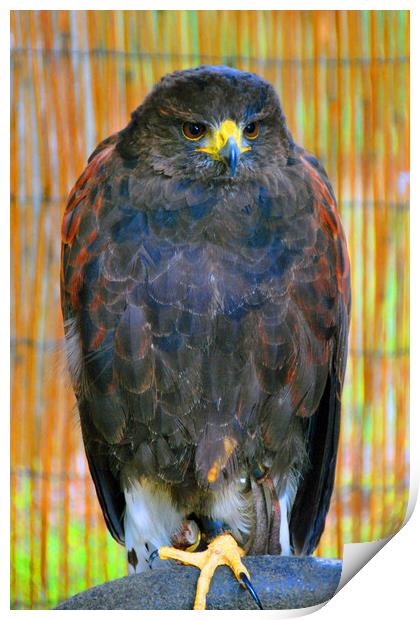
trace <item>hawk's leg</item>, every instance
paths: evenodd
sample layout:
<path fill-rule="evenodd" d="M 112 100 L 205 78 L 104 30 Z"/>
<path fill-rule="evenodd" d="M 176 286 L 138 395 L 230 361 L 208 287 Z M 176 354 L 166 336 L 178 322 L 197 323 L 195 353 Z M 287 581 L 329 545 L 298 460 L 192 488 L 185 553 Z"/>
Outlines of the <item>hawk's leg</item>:
<path fill-rule="evenodd" d="M 213 575 L 217 567 L 221 565 L 226 565 L 230 567 L 238 581 L 249 590 L 254 599 L 262 610 L 261 603 L 251 584 L 249 574 L 241 559 L 245 552 L 236 542 L 231 533 L 222 533 L 214 538 L 209 544 L 207 550 L 193 553 L 187 551 L 183 551 L 172 547 L 162 547 L 156 552 L 160 559 L 173 559 L 189 565 L 193 565 L 201 570 L 197 585 L 194 606 L 194 610 L 206 609 L 206 596 L 208 592 Z"/>

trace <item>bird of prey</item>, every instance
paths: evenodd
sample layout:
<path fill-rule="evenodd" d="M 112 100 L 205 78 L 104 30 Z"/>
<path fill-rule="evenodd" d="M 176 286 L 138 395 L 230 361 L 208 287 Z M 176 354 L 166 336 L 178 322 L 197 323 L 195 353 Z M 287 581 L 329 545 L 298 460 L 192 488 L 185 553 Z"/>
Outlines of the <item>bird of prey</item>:
<path fill-rule="evenodd" d="M 130 572 L 145 571 L 169 558 L 201 567 L 194 608 L 203 609 L 211 577 L 218 564 L 228 564 L 241 584 L 252 590 L 243 554 L 312 554 L 322 534 L 333 488 L 340 420 L 340 403 L 346 362 L 350 303 L 349 259 L 332 187 L 320 162 L 293 141 L 274 87 L 257 75 L 222 66 L 202 66 L 165 75 L 134 112 L 128 126 L 99 143 L 71 192 L 62 225 L 61 295 L 69 367 L 76 396 L 87 459 L 105 521 L 112 536 L 126 547 Z"/>

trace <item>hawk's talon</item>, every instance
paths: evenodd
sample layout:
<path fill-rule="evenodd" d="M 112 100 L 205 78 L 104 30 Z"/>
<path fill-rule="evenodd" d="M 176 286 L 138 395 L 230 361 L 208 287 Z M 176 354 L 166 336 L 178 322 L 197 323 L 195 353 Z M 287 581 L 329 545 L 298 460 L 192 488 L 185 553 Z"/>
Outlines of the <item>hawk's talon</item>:
<path fill-rule="evenodd" d="M 243 586 L 247 589 L 258 606 L 263 611 L 263 607 L 258 595 L 255 589 L 247 575 L 241 571 L 240 576 L 240 580 Z"/>
<path fill-rule="evenodd" d="M 159 549 L 155 549 L 150 555 L 148 559 L 148 563 L 149 563 L 151 567 L 153 563 L 156 558 L 159 557 Z"/>
<path fill-rule="evenodd" d="M 194 610 L 206 608 L 206 598 L 214 572 L 219 565 L 226 565 L 230 567 L 238 581 L 248 589 L 258 606 L 262 609 L 261 603 L 250 581 L 248 572 L 241 560 L 244 552 L 235 541 L 231 534 L 224 533 L 217 536 L 209 543 L 208 547 L 205 551 L 192 553 L 171 547 L 162 547 L 158 550 L 158 554 L 161 559 L 172 559 L 177 560 L 185 564 L 192 565 L 200 569 L 200 575 L 197 583 L 196 594 L 194 605 Z"/>

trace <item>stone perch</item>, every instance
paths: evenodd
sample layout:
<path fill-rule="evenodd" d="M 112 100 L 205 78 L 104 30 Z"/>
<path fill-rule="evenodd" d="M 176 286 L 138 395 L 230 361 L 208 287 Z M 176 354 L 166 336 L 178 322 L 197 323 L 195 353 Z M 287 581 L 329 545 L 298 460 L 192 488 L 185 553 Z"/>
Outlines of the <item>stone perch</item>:
<path fill-rule="evenodd" d="M 288 609 L 310 607 L 324 602 L 332 598 L 338 586 L 341 576 L 342 562 L 338 560 L 322 559 L 311 557 L 252 556 L 248 556 L 243 560 L 251 574 L 251 579 L 265 609 Z M 168 561 L 167 566 L 142 574 L 129 576 L 100 585 L 80 593 L 62 602 L 56 609 L 108 609 L 135 610 L 192 609 L 199 571 L 193 567 L 173 564 Z M 222 566 L 217 569 L 212 581 L 207 598 L 207 609 L 219 610 L 224 609 L 258 609 L 250 595 L 237 581 L 229 568 Z"/>

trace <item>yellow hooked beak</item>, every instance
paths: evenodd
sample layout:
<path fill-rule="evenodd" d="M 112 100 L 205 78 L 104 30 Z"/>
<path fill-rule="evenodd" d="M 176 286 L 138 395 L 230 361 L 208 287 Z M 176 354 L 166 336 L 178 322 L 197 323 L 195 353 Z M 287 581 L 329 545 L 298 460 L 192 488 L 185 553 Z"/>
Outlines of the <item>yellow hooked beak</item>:
<path fill-rule="evenodd" d="M 197 152 L 204 152 L 210 154 L 214 160 L 224 161 L 230 172 L 231 176 L 235 175 L 238 162 L 240 155 L 245 152 L 251 150 L 251 146 L 243 146 L 242 141 L 242 135 L 240 130 L 234 121 L 227 119 L 217 129 L 213 129 L 209 134 L 205 146 L 196 149 Z"/>

